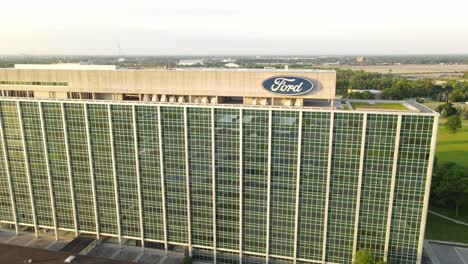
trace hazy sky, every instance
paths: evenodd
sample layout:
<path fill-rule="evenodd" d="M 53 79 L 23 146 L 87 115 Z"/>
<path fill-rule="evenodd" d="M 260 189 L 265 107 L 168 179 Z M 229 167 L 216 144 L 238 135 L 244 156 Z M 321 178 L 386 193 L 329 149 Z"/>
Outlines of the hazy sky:
<path fill-rule="evenodd" d="M 468 53 L 468 0 L 390 0 L 386 1 L 372 0 L 264 0 L 132 0 L 2 0 L 0 20 L 0 54 L 103 54 L 118 55 L 118 42 L 124 55 L 137 54 L 165 55 L 170 54 L 387 54 Z"/>

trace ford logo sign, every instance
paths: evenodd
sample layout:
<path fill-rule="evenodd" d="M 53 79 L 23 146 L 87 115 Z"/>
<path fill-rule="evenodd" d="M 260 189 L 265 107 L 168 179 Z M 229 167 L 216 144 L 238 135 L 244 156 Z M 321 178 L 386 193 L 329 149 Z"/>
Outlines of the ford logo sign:
<path fill-rule="evenodd" d="M 264 89 L 268 91 L 276 94 L 285 95 L 301 95 L 311 91 L 314 87 L 314 83 L 310 80 L 305 78 L 294 76 L 276 76 L 265 80 L 262 84 Z"/>

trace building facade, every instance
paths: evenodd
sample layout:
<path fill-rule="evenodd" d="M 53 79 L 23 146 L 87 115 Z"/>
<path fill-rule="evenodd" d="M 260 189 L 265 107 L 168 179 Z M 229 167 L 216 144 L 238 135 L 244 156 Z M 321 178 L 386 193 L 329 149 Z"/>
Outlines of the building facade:
<path fill-rule="evenodd" d="M 351 263 L 355 250 L 364 249 L 390 263 L 420 263 L 434 153 L 438 116 L 429 110 L 413 105 L 418 111 L 374 111 L 342 110 L 332 106 L 279 105 L 274 103 L 300 99 L 303 103 L 314 95 L 289 96 L 265 95 L 260 83 L 267 77 L 284 76 L 286 72 L 253 72 L 260 76 L 243 81 L 256 83 L 259 88 L 245 96 L 240 104 L 225 104 L 214 101 L 194 102 L 191 98 L 197 91 L 185 95 L 171 92 L 175 96 L 189 96 L 189 102 L 160 102 L 161 94 L 157 89 L 148 93 L 160 101 L 128 102 L 121 100 L 80 100 L 1 97 L 0 102 L 1 161 L 0 166 L 0 222 L 18 228 L 22 226 L 51 230 L 58 236 L 59 231 L 94 234 L 99 238 L 130 239 L 145 247 L 159 247 L 168 250 L 181 246 L 199 262 L 234 263 Z M 325 80 L 334 79 L 327 73 L 315 73 L 314 83 L 319 83 L 323 94 L 328 85 Z M 266 105 L 259 105 L 246 98 L 267 98 Z M 5 81 L 29 82 L 35 76 Z M 199 96 L 221 96 L 202 91 Z M 234 96 L 243 97 L 242 88 Z M 0 84 L 4 91 L 12 87 Z M 293 74 L 306 77 L 307 72 Z M 59 78 L 56 82 L 72 82 Z M 39 81 L 49 82 L 53 80 L 45 78 Z M 222 87 L 225 79 L 218 79 Z"/>

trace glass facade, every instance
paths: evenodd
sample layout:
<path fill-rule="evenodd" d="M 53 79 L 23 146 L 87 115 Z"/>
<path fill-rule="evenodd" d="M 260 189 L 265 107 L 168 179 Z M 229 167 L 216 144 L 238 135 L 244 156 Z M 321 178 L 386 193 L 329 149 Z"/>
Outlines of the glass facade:
<path fill-rule="evenodd" d="M 326 253 L 328 261 L 338 263 L 343 263 L 352 258 L 353 252 L 353 243 L 356 205 L 358 185 L 360 156 L 363 115 L 354 113 L 344 113 L 342 114 L 335 114 L 334 118 L 332 154 L 332 163 L 330 185 L 329 210 Z"/>
<path fill-rule="evenodd" d="M 391 263 L 416 263 L 420 257 L 421 227 L 424 220 L 424 203 L 427 195 L 426 182 L 431 163 L 435 115 L 411 113 L 392 113 L 333 111 L 316 111 L 312 109 L 288 108 L 180 105 L 140 103 L 135 104 L 68 101 L 39 101 L 24 99 L 0 99 L 1 136 L 0 147 L 0 222 L 54 229 L 54 221 L 60 230 L 74 230 L 76 225 L 79 232 L 95 233 L 97 226 L 101 235 L 127 238 L 163 244 L 185 246 L 192 251 L 194 259 L 204 262 L 233 263 L 264 263 L 268 255 L 269 263 L 314 262 L 351 263 L 354 251 L 364 249 Z M 52 187 L 48 181 L 49 173 L 52 179 Z"/>
<path fill-rule="evenodd" d="M 269 111 L 247 110 L 243 110 L 243 122 L 242 126 L 243 130 L 243 167 L 243 226 L 243 251 L 264 254 L 266 250 L 267 222 L 268 177 L 268 162 L 269 128 Z"/>
<path fill-rule="evenodd" d="M 326 196 L 325 192 L 327 180 L 328 146 L 329 145 L 330 117 L 330 113 L 322 113 L 304 112 L 303 115 L 301 176 L 299 214 L 298 247 L 298 257 L 305 259 L 311 259 L 320 260 L 323 254 L 322 250 L 324 231 L 324 217 Z"/>

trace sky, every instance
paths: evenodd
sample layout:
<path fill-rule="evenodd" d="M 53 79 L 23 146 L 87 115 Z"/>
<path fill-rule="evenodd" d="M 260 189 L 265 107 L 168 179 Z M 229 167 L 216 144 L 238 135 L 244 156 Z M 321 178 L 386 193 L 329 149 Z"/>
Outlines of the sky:
<path fill-rule="evenodd" d="M 468 0 L 392 0 L 388 1 L 370 0 L 229 0 L 77 0 L 73 1 L 57 0 L 2 0 L 0 19 L 0 54 L 11 55 L 27 54 L 36 55 L 58 54 L 81 55 L 219 55 L 248 55 L 283 54 L 287 55 L 344 54 L 468 54 Z"/>

